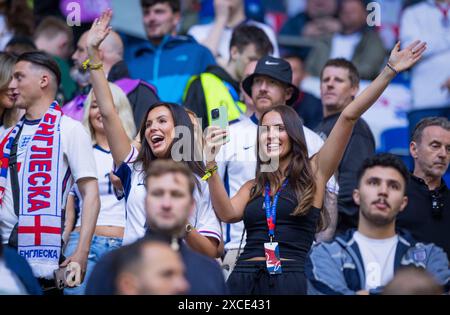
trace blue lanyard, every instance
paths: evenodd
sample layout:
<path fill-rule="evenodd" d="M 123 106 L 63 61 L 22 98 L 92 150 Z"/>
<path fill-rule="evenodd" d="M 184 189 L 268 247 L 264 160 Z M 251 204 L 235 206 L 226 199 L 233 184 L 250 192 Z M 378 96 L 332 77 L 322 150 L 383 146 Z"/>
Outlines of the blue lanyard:
<path fill-rule="evenodd" d="M 272 242 L 274 235 L 276 224 L 276 209 L 278 201 L 279 196 L 282 189 L 286 186 L 288 181 L 286 179 L 276 193 L 271 204 L 270 199 L 271 195 L 270 190 L 270 184 L 266 182 L 265 189 L 265 194 L 264 205 L 269 233 L 270 242 Z"/>

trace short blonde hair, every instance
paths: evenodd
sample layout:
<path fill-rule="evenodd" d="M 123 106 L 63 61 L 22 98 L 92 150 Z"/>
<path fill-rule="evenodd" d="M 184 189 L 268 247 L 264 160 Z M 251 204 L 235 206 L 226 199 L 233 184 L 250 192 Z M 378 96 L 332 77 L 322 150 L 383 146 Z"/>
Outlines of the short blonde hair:
<path fill-rule="evenodd" d="M 111 91 L 112 96 L 115 107 L 121 121 L 123 127 L 126 133 L 130 140 L 134 138 L 136 134 L 136 128 L 134 120 L 133 115 L 132 109 L 127 96 L 120 87 L 113 83 L 109 82 L 109 87 Z M 87 130 L 91 137 L 92 143 L 95 144 L 95 132 L 90 122 L 89 117 L 89 113 L 92 102 L 93 90 L 91 89 L 85 101 L 84 107 L 85 107 L 83 120 L 83 124 Z"/>

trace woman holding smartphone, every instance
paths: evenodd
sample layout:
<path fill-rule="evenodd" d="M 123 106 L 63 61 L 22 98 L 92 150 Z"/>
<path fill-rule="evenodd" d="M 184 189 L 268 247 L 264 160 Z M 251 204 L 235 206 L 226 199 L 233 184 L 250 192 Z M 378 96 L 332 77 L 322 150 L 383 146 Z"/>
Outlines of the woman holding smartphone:
<path fill-rule="evenodd" d="M 189 142 L 191 146 L 189 158 L 184 160 L 196 176 L 198 181 L 194 195 L 196 203 L 195 210 L 186 224 L 185 239 L 188 245 L 194 250 L 211 257 L 218 257 L 222 254 L 218 248 L 222 237 L 220 224 L 214 212 L 209 195 L 208 185 L 199 179 L 205 174 L 203 162 L 197 161 L 194 148 L 195 142 L 192 122 L 184 108 L 176 104 L 168 103 L 158 103 L 151 106 L 146 113 L 138 131 L 140 145 L 133 146 L 126 134 L 115 110 L 107 80 L 101 66 L 98 47 L 108 34 L 111 29 L 109 25 L 113 12 L 109 10 L 94 22 L 88 34 L 87 42 L 92 85 L 104 124 L 107 138 L 116 168 L 115 173 L 120 179 L 123 187 L 126 203 L 126 213 L 127 217 L 123 240 L 123 244 L 129 244 L 144 236 L 146 229 L 146 222 L 145 199 L 146 191 L 144 184 L 145 171 L 153 160 L 172 158 L 171 153 L 174 143 L 179 139 L 175 133 L 175 126 L 182 126 L 189 130 Z"/>
<path fill-rule="evenodd" d="M 228 281 L 228 285 L 232 294 L 255 294 L 259 295 L 282 294 L 306 294 L 306 279 L 304 273 L 304 265 L 307 254 L 311 247 L 317 230 L 325 227 L 327 214 L 323 207 L 323 202 L 326 184 L 337 168 L 348 144 L 355 123 L 361 116 L 378 98 L 396 74 L 413 66 L 421 57 L 426 48 L 424 43 L 416 41 L 401 51 L 399 42 L 393 50 L 387 65 L 369 86 L 344 109 L 327 140 L 317 154 L 309 158 L 304 137 L 300 133 L 302 126 L 301 120 L 293 109 L 285 105 L 275 107 L 265 112 L 259 120 L 258 149 L 256 178 L 245 183 L 230 201 L 219 175 L 213 174 L 208 181 L 214 208 L 219 218 L 226 223 L 234 223 L 243 219 L 247 233 L 246 244 Z M 207 168 L 211 169 L 216 165 L 215 158 L 228 131 L 212 126 L 206 140 L 208 156 Z M 265 163 L 261 156 L 265 157 L 272 161 L 278 161 L 278 166 L 274 171 L 264 172 Z"/>

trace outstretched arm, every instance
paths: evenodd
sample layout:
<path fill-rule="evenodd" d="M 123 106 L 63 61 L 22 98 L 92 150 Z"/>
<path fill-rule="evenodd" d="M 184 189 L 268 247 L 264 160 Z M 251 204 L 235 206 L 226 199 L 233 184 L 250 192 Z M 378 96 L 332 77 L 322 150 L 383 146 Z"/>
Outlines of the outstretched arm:
<path fill-rule="evenodd" d="M 245 183 L 231 200 L 230 199 L 226 191 L 222 180 L 216 171 L 208 180 L 208 184 L 210 192 L 211 201 L 217 216 L 222 221 L 226 223 L 232 223 L 239 222 L 243 216 L 245 207 L 250 198 L 250 193 L 252 185 L 252 181 Z M 206 151 L 207 169 L 210 169 L 216 165 L 215 158 L 220 149 L 227 134 L 227 131 L 215 126 L 211 126 L 206 129 L 207 132 L 205 140 Z"/>
<path fill-rule="evenodd" d="M 115 109 L 114 103 L 107 79 L 102 69 L 90 70 L 90 76 L 93 89 L 102 117 L 104 127 L 115 165 L 120 165 L 128 155 L 130 151 L 130 141 L 123 127 L 118 114 Z M 112 10 L 107 10 L 99 18 L 94 21 L 87 37 L 87 42 L 89 58 L 91 64 L 97 64 L 101 63 L 99 55 L 99 46 L 109 33 L 111 29 L 109 25 L 112 15 Z"/>
<path fill-rule="evenodd" d="M 352 133 L 353 127 L 362 114 L 372 106 L 386 88 L 392 79 L 395 77 L 396 73 L 386 65 L 381 72 L 373 82 L 357 97 L 348 105 L 340 115 L 335 125 L 323 146 L 314 159 L 313 164 L 317 172 L 316 181 L 321 185 L 318 187 L 325 187 L 325 184 L 337 168 L 341 160 Z M 422 54 L 426 49 L 426 45 L 424 42 L 416 41 L 404 49 L 400 51 L 400 43 L 397 43 L 392 51 L 388 62 L 395 70 L 398 73 L 411 67 L 421 58 Z M 321 206 L 321 201 L 315 202 L 315 206 Z"/>

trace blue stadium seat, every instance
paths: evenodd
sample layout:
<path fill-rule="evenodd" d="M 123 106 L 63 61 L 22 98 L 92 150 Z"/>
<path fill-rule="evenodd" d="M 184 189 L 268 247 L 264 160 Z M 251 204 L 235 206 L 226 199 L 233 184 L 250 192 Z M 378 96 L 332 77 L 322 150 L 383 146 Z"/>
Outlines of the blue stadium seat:
<path fill-rule="evenodd" d="M 449 168 L 446 173 L 443 178 L 444 178 L 444 182 L 445 181 L 447 186 L 450 187 L 450 168 Z"/>
<path fill-rule="evenodd" d="M 407 127 L 400 127 L 394 128 L 387 129 L 381 133 L 380 138 L 380 146 L 377 152 L 381 152 L 390 153 L 396 155 L 401 158 L 408 168 L 408 169 L 412 170 L 413 163 L 409 153 L 409 132 Z"/>

